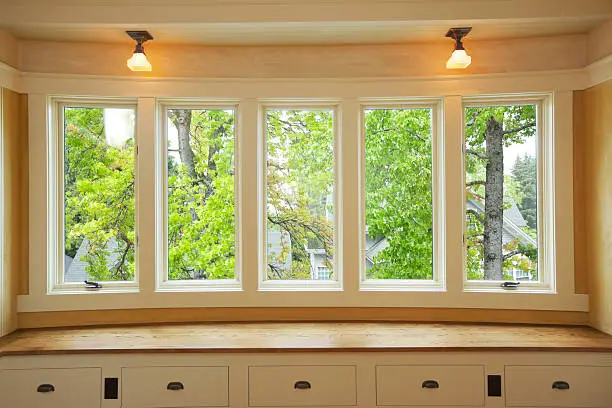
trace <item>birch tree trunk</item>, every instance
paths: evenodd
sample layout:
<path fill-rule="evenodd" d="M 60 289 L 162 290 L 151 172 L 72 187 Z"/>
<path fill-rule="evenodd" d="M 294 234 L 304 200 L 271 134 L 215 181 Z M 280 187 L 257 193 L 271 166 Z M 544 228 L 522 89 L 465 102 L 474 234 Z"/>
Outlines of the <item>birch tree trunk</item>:
<path fill-rule="evenodd" d="M 502 280 L 503 248 L 502 238 L 504 193 L 503 188 L 504 179 L 503 148 L 503 139 L 504 133 L 502 124 L 492 117 L 488 120 L 485 133 L 487 162 L 486 167 L 485 196 L 484 243 L 484 280 Z"/>

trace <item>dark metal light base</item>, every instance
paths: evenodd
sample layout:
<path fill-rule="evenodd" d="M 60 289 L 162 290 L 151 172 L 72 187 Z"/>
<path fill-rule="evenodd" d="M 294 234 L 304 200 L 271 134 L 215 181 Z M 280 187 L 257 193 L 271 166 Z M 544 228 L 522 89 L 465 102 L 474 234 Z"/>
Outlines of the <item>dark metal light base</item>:
<path fill-rule="evenodd" d="M 459 41 L 469 33 L 472 29 L 472 27 L 460 27 L 458 28 L 452 28 L 447 32 L 445 36 L 456 40 Z"/>
<path fill-rule="evenodd" d="M 149 40 L 153 40 L 153 38 L 151 34 L 147 31 L 126 31 L 127 34 L 134 40 L 141 44 Z"/>

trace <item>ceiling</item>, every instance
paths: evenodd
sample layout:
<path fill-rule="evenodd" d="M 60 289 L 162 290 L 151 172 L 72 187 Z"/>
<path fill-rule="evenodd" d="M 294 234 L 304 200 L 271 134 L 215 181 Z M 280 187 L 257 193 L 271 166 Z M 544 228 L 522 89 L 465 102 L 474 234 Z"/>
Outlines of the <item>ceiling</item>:
<path fill-rule="evenodd" d="M 473 31 L 468 38 L 472 40 L 517 38 L 585 33 L 612 18 L 612 0 L 263 0 L 0 0 L 0 27 L 20 39 L 90 42 L 131 42 L 125 34 L 126 30 L 149 30 L 155 38 L 156 43 L 219 45 L 283 45 L 392 43 L 446 41 L 444 35 L 449 27 L 474 26 Z"/>
<path fill-rule="evenodd" d="M 214 23 L 210 24 L 154 25 L 145 27 L 124 25 L 111 27 L 105 26 L 90 26 L 84 27 L 60 25 L 35 25 L 5 26 L 13 35 L 21 39 L 56 41 L 101 42 L 127 42 L 131 41 L 124 32 L 129 29 L 148 29 L 158 43 L 174 44 L 229 45 L 301 45 L 324 44 L 363 44 L 420 42 L 446 40 L 444 35 L 450 26 L 473 25 L 473 32 L 468 36 L 469 40 L 499 39 L 586 33 L 606 20 L 602 17 L 570 21 L 528 22 L 479 22 L 474 24 L 469 22 L 431 23 L 399 22 L 269 23 Z"/>

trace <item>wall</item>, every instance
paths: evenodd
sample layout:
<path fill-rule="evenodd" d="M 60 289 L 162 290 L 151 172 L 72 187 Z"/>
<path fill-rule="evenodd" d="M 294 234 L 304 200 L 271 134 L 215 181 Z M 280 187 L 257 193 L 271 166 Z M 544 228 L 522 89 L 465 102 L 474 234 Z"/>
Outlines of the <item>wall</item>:
<path fill-rule="evenodd" d="M 160 77 L 225 78 L 288 78 L 399 77 L 422 77 L 538 71 L 580 69 L 586 65 L 587 45 L 587 35 L 568 35 L 562 36 L 496 41 L 466 41 L 465 45 L 474 62 L 468 69 L 449 72 L 444 66 L 452 50 L 452 42 L 374 45 L 280 46 L 167 46 L 153 42 L 145 44 L 147 55 L 154 68 L 153 72 L 133 74 L 125 65 L 133 50 L 133 44 L 76 43 L 21 41 L 21 70 L 30 73 L 47 73 Z"/>
<path fill-rule="evenodd" d="M 606 82 L 575 94 L 575 115 L 578 119 L 575 131 L 575 156 L 580 165 L 575 170 L 575 185 L 581 186 L 580 191 L 576 191 L 575 202 L 580 204 L 575 210 L 576 241 L 575 268 L 587 269 L 590 294 L 590 321 L 593 326 L 612 335 L 612 186 L 612 80 Z"/>
<path fill-rule="evenodd" d="M 28 189 L 24 188 L 28 183 L 28 139 L 27 116 L 27 97 L 3 88 L 2 93 L 2 107 L 4 178 L 4 226 L 3 230 L 4 256 L 3 262 L 4 276 L 2 288 L 4 293 L 3 312 L 4 321 L 0 333 L 7 333 L 17 328 L 17 295 L 23 293 L 27 287 L 27 276 L 28 264 L 28 236 L 22 232 L 28 229 Z"/>

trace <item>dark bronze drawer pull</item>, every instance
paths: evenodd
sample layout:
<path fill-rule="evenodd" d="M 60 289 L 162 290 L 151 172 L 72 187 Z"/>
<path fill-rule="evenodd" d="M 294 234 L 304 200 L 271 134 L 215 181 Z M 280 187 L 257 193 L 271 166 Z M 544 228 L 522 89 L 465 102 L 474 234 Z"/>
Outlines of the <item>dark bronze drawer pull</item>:
<path fill-rule="evenodd" d="M 37 392 L 42 393 L 48 393 L 53 392 L 55 391 L 55 387 L 51 384 L 42 384 L 37 387 Z"/>
<path fill-rule="evenodd" d="M 178 391 L 180 390 L 184 390 L 184 385 L 180 382 L 169 382 L 167 386 L 167 390 Z"/>
<path fill-rule="evenodd" d="M 296 389 L 304 390 L 311 389 L 312 387 L 310 383 L 311 382 L 305 381 L 296 381 L 294 387 Z"/>
<path fill-rule="evenodd" d="M 439 383 L 435 380 L 427 380 L 422 383 L 422 388 L 433 389 L 438 389 L 439 387 Z"/>
<path fill-rule="evenodd" d="M 564 381 L 554 381 L 552 385 L 552 389 L 562 390 L 566 390 L 570 389 L 570 384 Z"/>

